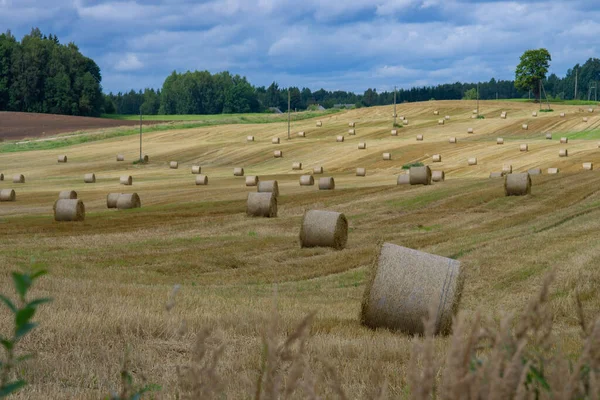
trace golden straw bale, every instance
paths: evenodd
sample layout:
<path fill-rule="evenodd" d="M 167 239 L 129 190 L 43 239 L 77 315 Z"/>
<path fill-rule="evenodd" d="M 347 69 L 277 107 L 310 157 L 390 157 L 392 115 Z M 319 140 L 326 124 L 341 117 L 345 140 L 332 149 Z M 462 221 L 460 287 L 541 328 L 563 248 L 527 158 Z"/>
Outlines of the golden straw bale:
<path fill-rule="evenodd" d="M 589 171 L 593 170 L 593 163 L 591 162 L 585 162 L 584 164 L 583 162 L 582 168 L 585 170 L 591 170 Z"/>
<path fill-rule="evenodd" d="M 94 183 L 96 182 L 96 178 L 94 173 L 89 173 L 84 175 L 84 183 Z"/>
<path fill-rule="evenodd" d="M 509 173 L 505 177 L 504 187 L 506 196 L 516 196 L 527 195 L 531 193 L 531 179 L 529 173 Z"/>
<path fill-rule="evenodd" d="M 83 221 L 85 218 L 85 207 L 82 200 L 76 199 L 60 199 L 55 202 L 54 207 L 54 217 L 55 221 Z"/>
<path fill-rule="evenodd" d="M 502 172 L 506 174 L 510 174 L 512 173 L 513 169 L 511 164 L 504 164 L 503 163 Z"/>
<path fill-rule="evenodd" d="M 13 183 L 25 183 L 25 178 L 23 174 L 15 174 L 13 177 Z"/>
<path fill-rule="evenodd" d="M 132 185 L 132 176 L 121 176 L 120 179 L 120 184 L 123 185 Z"/>
<path fill-rule="evenodd" d="M 545 137 L 547 140 L 551 140 L 552 138 L 552 133 L 546 133 Z"/>
<path fill-rule="evenodd" d="M 560 142 L 562 144 L 567 144 L 568 142 L 568 137 L 561 137 Z"/>
<path fill-rule="evenodd" d="M 438 119 L 438 125 L 444 125 L 445 121 L 444 123 L 444 119 L 440 119 L 439 121 Z"/>
<path fill-rule="evenodd" d="M 416 136 L 416 140 L 419 141 L 423 141 L 424 139 L 424 135 L 420 134 Z"/>
<path fill-rule="evenodd" d="M 468 159 L 468 165 L 471 166 L 477 165 L 477 158 L 473 157 L 469 158 Z"/>
<path fill-rule="evenodd" d="M 194 174 L 201 174 L 201 166 L 195 165 L 193 167 L 192 165 L 191 173 Z"/>
<path fill-rule="evenodd" d="M 364 142 L 360 142 L 358 145 L 358 149 L 366 149 L 367 147 L 366 143 Z"/>
<path fill-rule="evenodd" d="M 303 217 L 299 236 L 301 248 L 314 247 L 330 247 L 340 250 L 346 246 L 348 233 L 348 222 L 344 214 L 330 211 L 314 210 L 307 210 Z"/>
<path fill-rule="evenodd" d="M 542 170 L 539 168 L 533 168 L 526 171 L 528 172 L 530 176 L 535 175 L 540 175 L 542 174 Z"/>
<path fill-rule="evenodd" d="M 318 166 L 313 168 L 313 174 L 322 174 L 323 172 L 323 168 L 322 166 Z"/>
<path fill-rule="evenodd" d="M 391 160 L 392 158 L 392 157 L 391 153 L 383 153 L 382 158 L 383 156 L 383 160 Z"/>
<path fill-rule="evenodd" d="M 568 157 L 568 150 L 566 149 L 559 149 L 559 157 Z"/>
<path fill-rule="evenodd" d="M 171 161 L 170 164 L 169 163 L 171 169 L 178 169 L 178 162 L 176 161 Z"/>
<path fill-rule="evenodd" d="M 306 137 L 306 133 L 303 131 L 301 131 L 297 133 L 297 136 L 300 137 Z"/>
<path fill-rule="evenodd" d="M 397 177 L 397 185 L 410 184 L 410 175 L 407 173 L 403 174 L 402 174 Z"/>
<path fill-rule="evenodd" d="M 434 154 L 432 157 L 432 161 L 435 162 L 441 162 L 442 160 L 441 154 Z"/>
<path fill-rule="evenodd" d="M 273 218 L 277 217 L 277 196 L 271 192 L 248 192 L 246 212 L 248 216 L 257 217 Z"/>
<path fill-rule="evenodd" d="M 489 176 L 489 178 L 500 178 L 504 176 L 506 174 L 502 172 L 491 172 Z"/>
<path fill-rule="evenodd" d="M 336 142 L 344 142 L 344 136 L 340 135 L 339 134 L 336 138 Z"/>
<path fill-rule="evenodd" d="M 255 139 L 254 136 L 247 136 L 247 142 L 254 142 Z"/>
<path fill-rule="evenodd" d="M 300 162 L 294 162 L 292 165 L 292 170 L 302 170 L 302 163 Z"/>
<path fill-rule="evenodd" d="M 561 114 L 560 112 L 560 117 L 565 117 L 565 113 L 563 111 Z"/>
<path fill-rule="evenodd" d="M 519 146 L 521 152 L 527 152 L 528 150 L 528 144 L 521 144 L 520 147 Z"/>
<path fill-rule="evenodd" d="M 356 133 L 355 129 L 349 129 L 348 132 L 349 135 L 355 135 Z"/>
<path fill-rule="evenodd" d="M 208 178 L 206 175 L 200 174 L 196 176 L 195 180 L 195 184 L 198 185 L 207 185 L 208 183 Z"/>
<path fill-rule="evenodd" d="M 349 122 L 348 125 L 350 127 L 355 127 L 355 122 Z"/>
<path fill-rule="evenodd" d="M 280 150 L 275 150 L 273 154 L 274 154 L 274 158 L 282 158 L 283 156 L 283 152 Z"/>
<path fill-rule="evenodd" d="M 125 160 L 125 159 L 124 155 L 120 154 L 117 154 L 116 159 L 117 162 L 121 162 Z"/>
<path fill-rule="evenodd" d="M 333 177 L 321 177 L 318 184 L 319 190 L 334 190 L 335 188 L 335 182 Z"/>
<path fill-rule="evenodd" d="M 523 124 L 522 127 L 523 130 L 528 130 L 528 124 Z"/>
<path fill-rule="evenodd" d="M 455 137 L 450 137 L 449 139 L 449 143 L 452 144 L 456 144 L 457 142 L 457 138 Z"/>
<path fill-rule="evenodd" d="M 397 129 L 392 129 L 391 131 L 391 135 L 393 136 L 397 136 L 398 134 L 398 133 Z"/>
<path fill-rule="evenodd" d="M 136 193 L 132 193 L 130 194 L 121 194 L 117 199 L 117 204 L 116 204 L 118 209 L 126 209 L 141 208 L 141 201 L 139 195 Z"/>
<path fill-rule="evenodd" d="M 16 200 L 16 194 L 14 190 L 12 189 L 3 189 L 1 190 L 0 191 L 0 201 L 3 202 L 12 202 Z"/>
<path fill-rule="evenodd" d="M 246 176 L 245 181 L 245 186 L 249 187 L 252 186 L 257 186 L 259 181 L 259 177 L 257 176 Z"/>
<path fill-rule="evenodd" d="M 317 127 L 322 127 L 322 121 L 318 121 L 316 124 Z"/>
<path fill-rule="evenodd" d="M 235 167 L 237 168 L 234 168 L 233 173 L 234 176 L 244 176 L 244 168 L 239 167 Z"/>
<path fill-rule="evenodd" d="M 420 167 L 411 167 L 409 171 L 409 181 L 411 185 L 430 185 L 432 178 L 432 174 L 429 166 L 422 166 Z"/>
<path fill-rule="evenodd" d="M 432 181 L 437 182 L 441 182 L 445 180 L 445 172 L 440 170 L 434 170 L 436 171 L 432 171 Z"/>
<path fill-rule="evenodd" d="M 356 176 L 358 176 L 362 177 L 366 176 L 366 168 L 357 168 L 356 171 Z"/>
<path fill-rule="evenodd" d="M 59 194 L 58 199 L 77 199 L 77 192 L 72 190 L 67 190 L 65 191 L 60 191 Z"/>
<path fill-rule="evenodd" d="M 468 134 L 472 134 L 474 133 L 474 129 L 472 128 L 468 128 L 467 132 Z"/>
<path fill-rule="evenodd" d="M 257 189 L 257 192 L 262 193 L 273 193 L 274 196 L 279 196 L 279 194 L 278 181 L 274 180 L 270 180 L 268 181 L 259 181 Z"/>
<path fill-rule="evenodd" d="M 314 184 L 314 179 L 312 175 L 301 175 L 299 179 L 300 186 L 313 186 Z"/>
<path fill-rule="evenodd" d="M 559 168 L 548 168 L 547 173 L 550 174 L 558 174 L 559 172 Z"/>
<path fill-rule="evenodd" d="M 504 139 L 502 138 L 497 138 L 497 144 L 500 145 L 504 144 Z"/>
<path fill-rule="evenodd" d="M 117 208 L 117 201 L 121 193 L 109 193 L 107 196 L 107 208 Z"/>
<path fill-rule="evenodd" d="M 67 163 L 67 156 L 65 155 L 59 155 L 58 158 L 58 163 Z"/>
<path fill-rule="evenodd" d="M 532 112 L 532 117 L 537 117 L 537 112 L 533 111 L 535 112 Z"/>
<path fill-rule="evenodd" d="M 278 144 L 280 143 L 280 139 L 278 138 L 272 138 L 272 144 Z"/>

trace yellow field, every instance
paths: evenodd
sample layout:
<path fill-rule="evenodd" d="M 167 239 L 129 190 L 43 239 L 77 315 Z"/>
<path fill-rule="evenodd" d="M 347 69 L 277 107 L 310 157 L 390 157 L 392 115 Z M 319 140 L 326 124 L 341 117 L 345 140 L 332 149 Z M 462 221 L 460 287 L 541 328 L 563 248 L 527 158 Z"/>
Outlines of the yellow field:
<path fill-rule="evenodd" d="M 226 398 L 252 398 L 261 359 L 261 335 L 276 306 L 280 314 L 279 333 L 284 337 L 308 312 L 317 311 L 311 330 L 310 359 L 325 358 L 339 373 L 342 385 L 352 398 L 364 398 L 373 385 L 372 374 L 387 381 L 390 398 L 405 395 L 407 363 L 413 338 L 388 331 L 372 331 L 359 325 L 358 318 L 367 269 L 381 240 L 461 260 L 467 278 L 460 311 L 472 315 L 477 309 L 494 318 L 521 310 L 550 270 L 557 269 L 551 296 L 558 342 L 570 354 L 577 354 L 580 344 L 574 298 L 579 291 L 586 313 L 595 317 L 600 303 L 598 294 L 600 250 L 600 172 L 582 170 L 583 161 L 600 165 L 600 149 L 592 131 L 600 128 L 600 113 L 581 112 L 579 107 L 553 105 L 554 112 L 530 116 L 539 107 L 515 102 L 481 101 L 482 120 L 470 119 L 475 101 L 442 101 L 398 105 L 398 113 L 410 121 L 392 137 L 392 106 L 347 111 L 324 117 L 320 129 L 312 119 L 294 123 L 289 142 L 286 124 L 232 125 L 145 134 L 143 151 L 151 157 L 149 165 L 132 165 L 139 153 L 139 137 L 129 136 L 53 150 L 0 154 L 0 171 L 6 176 L 0 187 L 17 190 L 17 202 L 0 204 L 0 226 L 2 230 L 0 293 L 11 293 L 9 271 L 27 268 L 33 261 L 46 267 L 51 273 L 40 280 L 36 294 L 54 297 L 54 302 L 40 309 L 37 319 L 42 325 L 24 343 L 25 348 L 38 354 L 22 371 L 30 384 L 17 398 L 102 398 L 118 388 L 124 349 L 128 344 L 134 378 L 163 386 L 157 398 L 175 398 L 177 383 L 176 366 L 188 362 L 196 334 L 206 327 L 227 346 L 218 373 L 225 378 Z M 327 209 L 345 213 L 351 225 L 346 250 L 300 249 L 297 237 L 305 209 Z M 246 189 L 243 178 L 232 177 L 233 167 L 244 167 L 246 174 L 280 181 L 279 218 L 255 219 L 245 216 Z M 488 179 L 489 172 L 500 171 L 507 162 L 518 172 L 540 166 L 543 176 L 534 176 L 531 196 L 504 198 L 503 179 Z M 446 172 L 446 181 L 426 187 L 395 186 L 403 164 L 419 161 Z M 87 208 L 84 223 L 56 223 L 52 217 L 52 206 L 60 190 L 76 190 Z M 107 193 L 136 191 L 142 199 L 142 209 L 123 211 L 105 209 Z M 315 165 L 337 180 L 335 192 L 298 186 L 299 175 L 311 173 Z M 191 165 L 200 165 L 209 178 L 209 186 L 195 186 Z M 181 284 L 174 309 L 168 312 L 164 308 L 173 286 Z M 119 186 L 119 175 L 133 175 L 133 187 Z M 97 184 L 83 184 L 83 174 L 95 172 Z M 12 184 L 12 174 L 24 173 L 26 184 Z M 348 136 L 348 121 L 356 121 L 356 136 Z M 357 166 L 367 168 L 367 177 L 354 177 Z M 448 339 L 438 338 L 435 348 L 442 353 Z M 57 164 L 58 154 L 68 154 L 68 164 Z M 291 171 L 294 161 L 302 162 L 304 171 Z M 560 167 L 559 175 L 546 175 L 548 167 Z M 432 154 L 442 154 L 442 163 L 431 163 Z M 478 166 L 467 166 L 468 157 L 478 157 Z M 452 117 L 443 127 L 436 124 L 446 114 Z M 567 147 L 570 157 L 559 158 L 558 151 Z M 392 161 L 383 161 L 382 152 L 392 152 Z M 179 169 L 168 169 L 170 160 L 179 161 Z M 274 159 L 273 150 L 283 150 L 283 158 Z M 116 163 L 117 153 L 125 154 L 126 162 Z M 570 136 L 569 144 L 559 144 L 560 136 Z M 2 313 L 0 323 L 6 327 L 9 315 Z M 367 142 L 367 150 L 357 150 L 358 142 Z M 519 152 L 522 143 L 529 144 L 529 152 Z M 336 135 L 346 135 L 344 143 L 336 143 Z M 281 137 L 281 145 L 270 144 L 273 137 Z M 307 138 L 296 138 L 297 131 L 306 131 Z M 448 144 L 448 137 L 458 137 L 458 144 Z M 424 134 L 424 142 L 415 141 L 416 134 Z M 496 137 L 504 137 L 504 145 L 496 145 Z M 255 142 L 246 142 L 246 135 L 255 135 Z M 501 110 L 509 112 L 506 120 L 500 119 Z M 547 132 L 555 133 L 552 140 L 544 139 Z M 323 367 L 314 361 L 317 376 Z"/>

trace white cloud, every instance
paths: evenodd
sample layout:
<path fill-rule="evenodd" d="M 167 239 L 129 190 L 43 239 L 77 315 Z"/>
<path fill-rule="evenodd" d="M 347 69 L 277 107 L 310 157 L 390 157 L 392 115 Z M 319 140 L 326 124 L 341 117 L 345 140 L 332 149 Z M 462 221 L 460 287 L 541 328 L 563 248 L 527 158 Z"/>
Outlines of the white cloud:
<path fill-rule="evenodd" d="M 127 53 L 118 61 L 114 68 L 117 71 L 133 71 L 141 69 L 145 66 L 143 64 L 136 55 L 131 53 Z"/>

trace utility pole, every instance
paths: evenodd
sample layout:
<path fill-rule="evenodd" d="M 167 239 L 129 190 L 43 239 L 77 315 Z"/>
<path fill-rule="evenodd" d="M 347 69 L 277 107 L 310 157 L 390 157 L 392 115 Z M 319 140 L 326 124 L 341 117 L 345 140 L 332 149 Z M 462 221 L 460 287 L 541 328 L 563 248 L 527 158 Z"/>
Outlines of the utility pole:
<path fill-rule="evenodd" d="M 477 84 L 477 115 L 479 118 L 479 81 Z"/>
<path fill-rule="evenodd" d="M 542 81 L 540 78 L 539 82 L 539 86 L 538 91 L 539 95 L 540 111 L 542 108 L 542 102 L 541 98 L 542 94 Z"/>
<path fill-rule="evenodd" d="M 142 162 L 143 162 L 142 149 L 142 112 L 140 107 L 140 125 L 139 129 L 140 135 L 140 152 L 139 161 Z"/>
<path fill-rule="evenodd" d="M 290 90 L 288 87 L 288 140 L 290 140 L 290 133 L 291 115 L 291 99 Z"/>
<path fill-rule="evenodd" d="M 394 128 L 396 125 L 397 120 L 396 105 L 396 85 L 394 88 L 394 120 Z"/>
<path fill-rule="evenodd" d="M 576 70 L 575 85 L 574 96 L 574 100 L 577 100 L 578 83 L 578 70 Z"/>

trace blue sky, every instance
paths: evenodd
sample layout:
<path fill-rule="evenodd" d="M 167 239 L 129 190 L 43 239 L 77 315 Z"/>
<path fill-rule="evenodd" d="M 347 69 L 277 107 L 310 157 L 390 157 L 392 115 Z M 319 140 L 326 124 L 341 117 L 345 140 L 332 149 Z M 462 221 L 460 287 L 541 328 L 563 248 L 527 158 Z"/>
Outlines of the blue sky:
<path fill-rule="evenodd" d="M 379 90 L 462 81 L 488 81 L 491 77 L 513 80 L 515 68 L 523 51 L 532 48 L 546 47 L 553 56 L 551 71 L 563 76 L 568 68 L 599 55 L 600 44 L 600 0 L 486 1 L 462 0 L 230 0 L 208 1 L 175 0 L 115 1 L 91 0 L 0 0 L 0 31 L 10 30 L 19 38 L 33 27 L 38 27 L 45 33 L 56 33 L 62 42 L 74 41 L 84 54 L 94 59 L 101 67 L 105 92 L 162 86 L 164 79 L 171 71 L 204 70 L 215 72 L 226 70 L 245 76 L 254 84 L 267 86 L 274 80 L 284 87 L 293 86 L 362 92 L 371 86 Z"/>

